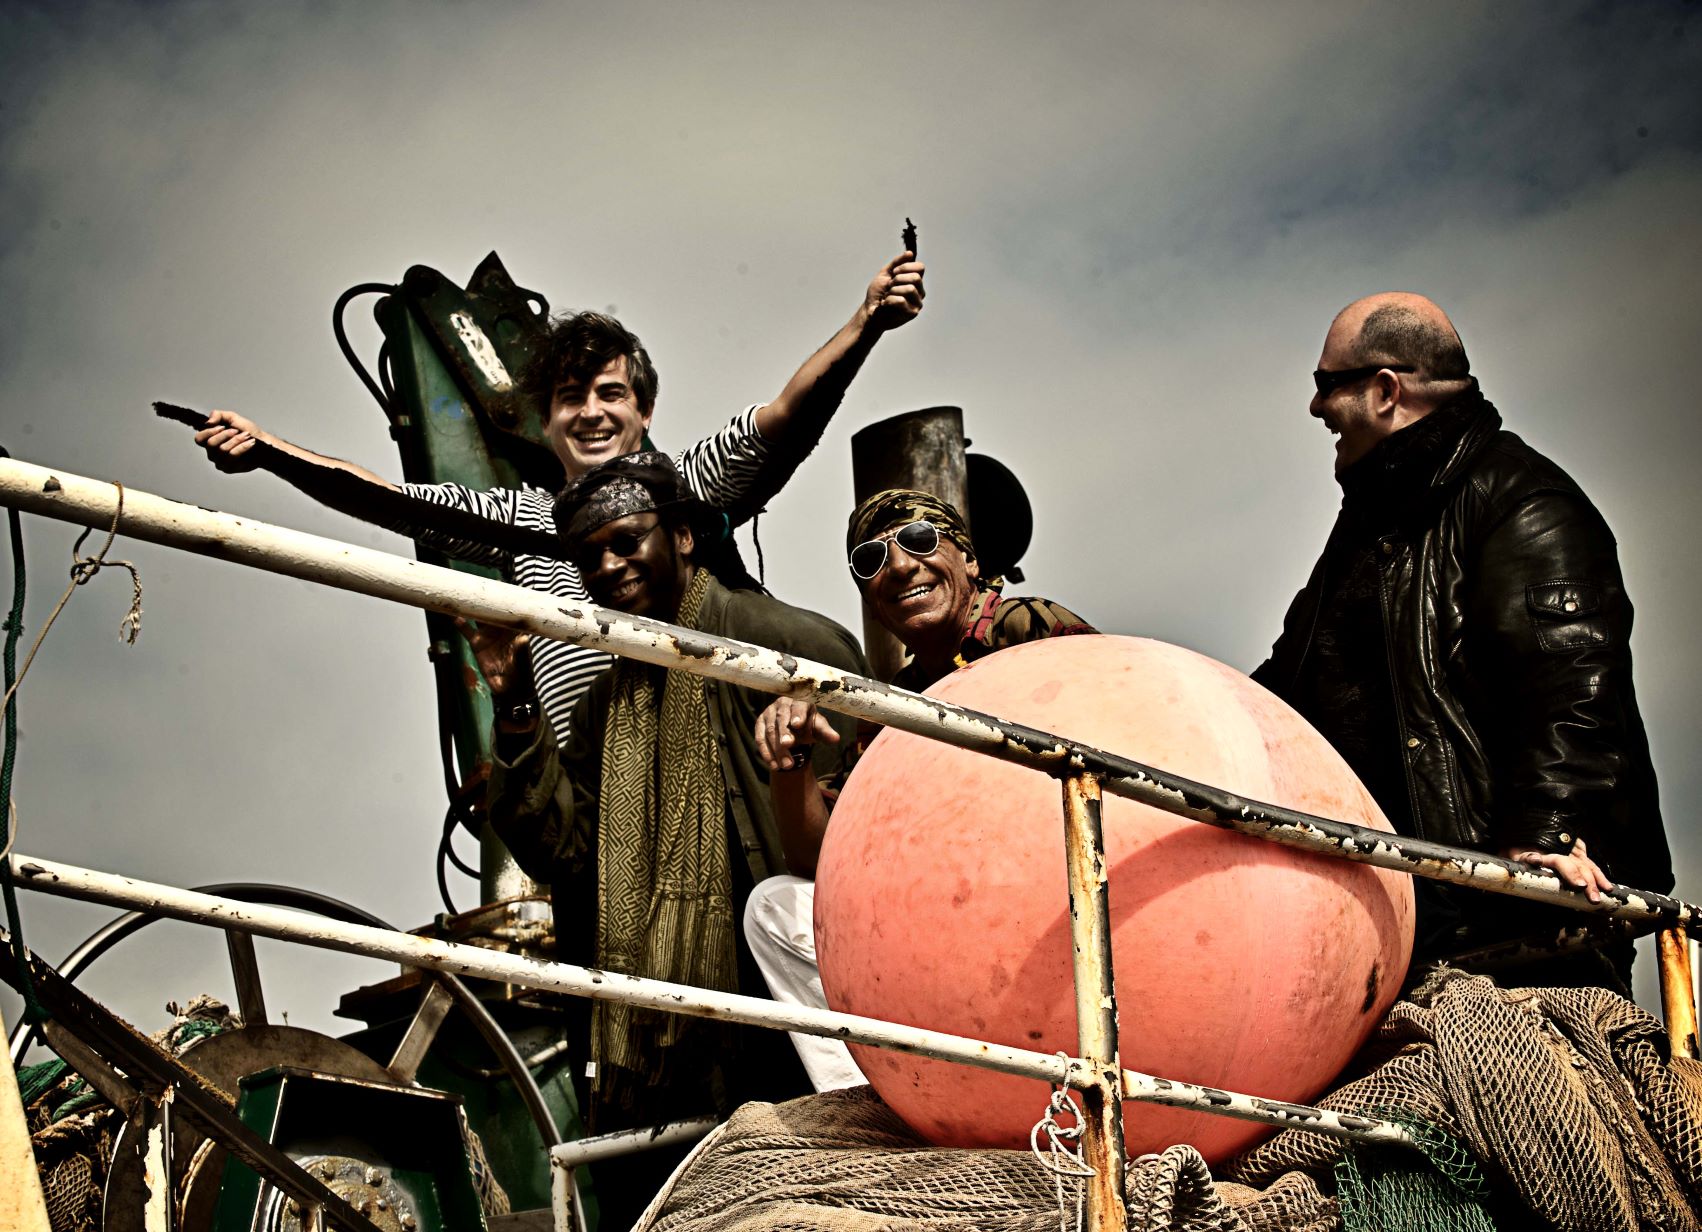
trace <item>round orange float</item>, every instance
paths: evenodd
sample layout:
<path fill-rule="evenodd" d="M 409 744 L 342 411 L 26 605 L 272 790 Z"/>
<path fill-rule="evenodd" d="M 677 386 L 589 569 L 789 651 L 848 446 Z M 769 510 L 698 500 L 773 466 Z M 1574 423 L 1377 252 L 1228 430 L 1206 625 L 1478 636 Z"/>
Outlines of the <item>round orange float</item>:
<path fill-rule="evenodd" d="M 1284 1100 L 1308 1100 L 1322 1092 L 1387 1011 L 1404 977 L 1412 945 L 1412 888 L 1405 875 L 1289 850 L 1107 795 L 1103 813 L 1124 1066 L 1152 1074 Z M 818 869 L 815 927 L 822 982 L 831 1008 L 1047 1052 L 1077 1052 L 1060 784 L 1041 773 L 889 729 L 876 737 L 836 804 Z M 1384 829 L 1389 825 L 1339 755 L 1290 708 L 1243 675 L 1201 655 L 1153 640 L 1082 635 L 1031 643 L 980 660 L 928 690 L 934 696 L 1069 737 L 1253 799 Z M 854 1047 L 857 1061 L 882 1098 L 920 1134 L 940 1145 L 1018 1147 L 1043 1113 L 1049 1091 L 1039 1082 L 873 1048 Z M 1215 1163 L 1267 1133 L 1259 1125 L 1151 1105 L 1128 1104 L 1124 1119 L 1131 1154 L 1189 1141 Z"/>

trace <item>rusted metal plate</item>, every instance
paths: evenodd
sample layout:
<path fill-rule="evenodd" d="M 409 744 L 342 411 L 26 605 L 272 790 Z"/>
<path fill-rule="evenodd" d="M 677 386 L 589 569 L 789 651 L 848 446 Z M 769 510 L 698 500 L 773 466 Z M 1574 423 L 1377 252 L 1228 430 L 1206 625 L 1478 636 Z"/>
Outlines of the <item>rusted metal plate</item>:
<path fill-rule="evenodd" d="M 1695 1059 L 1702 1055 L 1702 1043 L 1699 1039 L 1696 983 L 1693 962 L 1693 951 L 1687 927 L 1675 925 L 1657 933 L 1657 950 L 1660 967 L 1663 1009 L 1673 1056 Z"/>

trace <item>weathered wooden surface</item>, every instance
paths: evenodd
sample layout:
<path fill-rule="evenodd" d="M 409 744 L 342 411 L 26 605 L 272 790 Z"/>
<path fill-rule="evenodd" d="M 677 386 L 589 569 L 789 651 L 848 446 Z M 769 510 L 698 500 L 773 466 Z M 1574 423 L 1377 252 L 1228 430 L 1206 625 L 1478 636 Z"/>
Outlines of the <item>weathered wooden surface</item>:
<path fill-rule="evenodd" d="M 15 1070 L 9 1060 L 0 1064 L 0 1228 L 20 1232 L 51 1232 L 22 1104 Z M 0 1018 L 0 1038 L 5 1035 L 5 1022 Z"/>

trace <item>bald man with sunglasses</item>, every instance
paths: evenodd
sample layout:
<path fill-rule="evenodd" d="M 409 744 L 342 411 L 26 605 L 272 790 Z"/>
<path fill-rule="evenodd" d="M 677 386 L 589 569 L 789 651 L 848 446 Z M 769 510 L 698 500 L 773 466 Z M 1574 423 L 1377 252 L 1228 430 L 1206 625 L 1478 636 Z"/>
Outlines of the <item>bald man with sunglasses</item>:
<path fill-rule="evenodd" d="M 902 642 L 910 656 L 891 683 L 919 692 L 956 669 L 1009 646 L 1057 636 L 1098 632 L 1070 610 L 1045 598 L 1003 596 L 1001 582 L 982 579 L 974 547 L 960 513 L 951 505 L 917 489 L 892 489 L 869 496 L 851 516 L 846 544 L 851 575 L 878 622 Z M 745 935 L 774 997 L 787 1002 L 826 1006 L 815 962 L 812 916 L 816 864 L 838 787 L 878 728 L 862 727 L 839 775 L 817 778 L 815 746 L 841 740 L 826 716 L 804 699 L 778 698 L 757 718 L 756 748 L 770 774 L 769 790 L 789 873 L 763 882 L 754 889 L 745 909 Z M 855 1085 L 864 1081 L 843 1043 L 795 1034 L 792 1038 L 817 1091 Z"/>
<path fill-rule="evenodd" d="M 1309 411 L 1335 435 L 1335 473 L 1344 494 L 1340 514 L 1310 579 L 1292 603 L 1270 657 L 1253 677 L 1294 706 L 1340 751 L 1399 833 L 1490 852 L 1549 869 L 1583 899 L 1595 900 L 1617 880 L 1648 890 L 1668 891 L 1674 882 L 1650 754 L 1631 679 L 1631 616 L 1612 533 L 1576 481 L 1510 431 L 1478 388 L 1457 331 L 1438 305 L 1420 295 L 1394 292 L 1359 299 L 1337 315 L 1324 340 Z M 1585 922 L 1585 916 L 1420 880 L 1414 971 L 1435 958 L 1470 964 L 1469 952 L 1516 938 L 1548 938 Z M 1495 973 L 1516 984 L 1601 985 L 1629 996 L 1630 942 L 1614 941 Z"/>

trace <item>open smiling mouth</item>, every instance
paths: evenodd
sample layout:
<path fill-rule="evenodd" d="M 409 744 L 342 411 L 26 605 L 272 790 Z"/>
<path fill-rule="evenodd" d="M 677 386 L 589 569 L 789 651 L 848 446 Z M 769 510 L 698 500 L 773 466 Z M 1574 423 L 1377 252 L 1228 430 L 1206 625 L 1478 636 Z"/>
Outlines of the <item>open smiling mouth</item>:
<path fill-rule="evenodd" d="M 901 604 L 926 595 L 934 589 L 934 584 L 925 584 L 912 587 L 895 596 L 893 602 Z"/>
<path fill-rule="evenodd" d="M 586 445 L 594 445 L 603 443 L 613 438 L 615 434 L 614 429 L 608 429 L 589 432 L 577 432 L 572 434 L 574 440 Z"/>

